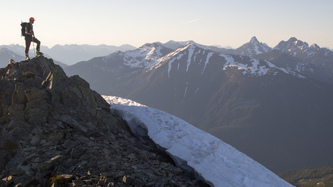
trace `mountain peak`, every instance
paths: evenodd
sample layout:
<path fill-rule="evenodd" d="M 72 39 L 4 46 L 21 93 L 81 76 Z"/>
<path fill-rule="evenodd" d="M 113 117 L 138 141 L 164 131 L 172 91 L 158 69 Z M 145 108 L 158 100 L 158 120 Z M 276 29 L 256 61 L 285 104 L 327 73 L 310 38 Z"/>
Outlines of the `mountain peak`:
<path fill-rule="evenodd" d="M 294 42 L 295 45 L 300 46 L 304 46 L 306 48 L 310 47 L 309 46 L 307 43 L 300 40 L 298 40 Z"/>
<path fill-rule="evenodd" d="M 171 40 L 166 43 L 162 45 L 164 46 L 171 49 L 175 50 L 181 47 L 188 45 L 190 43 L 194 43 L 195 45 L 195 42 L 191 40 L 189 41 L 178 42 L 173 40 Z"/>
<path fill-rule="evenodd" d="M 321 49 L 320 48 L 317 44 L 313 44 L 309 47 L 317 50 Z"/>
<path fill-rule="evenodd" d="M 259 44 L 259 42 L 256 37 L 257 36 L 253 36 L 250 41 L 249 43 L 254 44 Z"/>
<path fill-rule="evenodd" d="M 162 46 L 162 43 L 158 42 L 153 42 L 155 43 L 147 43 L 140 47 L 140 48 L 153 47 L 157 47 Z"/>
<path fill-rule="evenodd" d="M 308 52 L 309 46 L 307 43 L 297 39 L 298 38 L 292 37 L 287 41 L 281 41 L 274 49 L 280 50 L 281 51 L 285 53 L 288 53 L 294 56 L 299 57 Z"/>
<path fill-rule="evenodd" d="M 199 45 L 194 42 L 188 42 L 186 46 L 193 48 L 198 48 L 196 47 L 200 48 L 202 47 L 198 46 Z"/>
<path fill-rule="evenodd" d="M 153 43 L 147 43 L 142 46 L 139 48 L 132 50 L 120 53 L 118 54 L 124 57 L 123 65 L 133 68 L 140 68 L 147 69 L 156 64 L 159 63 L 159 59 L 164 56 L 171 52 L 173 50 L 163 46 L 160 42 L 157 42 Z M 114 55 L 112 54 L 105 58 L 107 58 L 108 59 Z"/>
<path fill-rule="evenodd" d="M 249 42 L 243 45 L 235 50 L 235 54 L 249 56 L 253 56 L 264 53 L 271 51 L 271 49 L 268 45 L 264 43 L 260 43 L 256 37 L 254 35 Z"/>
<path fill-rule="evenodd" d="M 297 39 L 298 38 L 292 37 L 286 42 L 286 43 L 291 46 L 293 45 L 298 46 L 310 47 L 309 46 L 307 43 Z M 284 42 L 283 40 L 282 42 Z"/>
<path fill-rule="evenodd" d="M 289 42 L 295 42 L 299 40 L 295 37 L 291 37 L 288 41 Z"/>

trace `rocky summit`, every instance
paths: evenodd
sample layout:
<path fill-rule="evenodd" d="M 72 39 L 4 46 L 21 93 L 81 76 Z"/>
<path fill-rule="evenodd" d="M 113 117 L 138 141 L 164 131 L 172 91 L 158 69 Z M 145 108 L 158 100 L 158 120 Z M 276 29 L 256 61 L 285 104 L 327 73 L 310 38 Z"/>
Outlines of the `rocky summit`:
<path fill-rule="evenodd" d="M 52 59 L 38 57 L 33 59 L 16 63 L 11 68 L 0 68 L 0 186 L 205 186 L 206 184 L 194 178 L 192 174 L 187 173 L 175 165 L 168 155 L 158 149 L 151 140 L 133 136 L 125 122 L 110 111 L 110 106 L 98 93 L 90 89 L 89 84 L 78 76 L 67 77 L 62 68 L 54 64 Z"/>

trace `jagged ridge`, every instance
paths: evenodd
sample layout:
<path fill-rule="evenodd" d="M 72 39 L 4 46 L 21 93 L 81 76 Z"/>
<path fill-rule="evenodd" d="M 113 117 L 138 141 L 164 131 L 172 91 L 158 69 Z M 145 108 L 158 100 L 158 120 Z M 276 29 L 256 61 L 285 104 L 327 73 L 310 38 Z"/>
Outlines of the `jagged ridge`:
<path fill-rule="evenodd" d="M 18 62 L 11 68 L 0 68 L 0 164 L 0 186 L 24 185 L 41 186 L 50 185 L 55 182 L 59 185 L 98 185 L 102 186 L 113 185 L 143 185 L 152 186 L 168 184 L 172 185 L 195 186 L 205 185 L 195 179 L 172 163 L 167 156 L 157 150 L 154 143 L 149 140 L 134 137 L 129 131 L 123 121 L 114 117 L 110 112 L 109 106 L 99 94 L 89 88 L 89 84 L 78 76 L 67 77 L 61 67 L 54 64 L 52 60 L 44 57 L 39 57 L 26 62 Z"/>

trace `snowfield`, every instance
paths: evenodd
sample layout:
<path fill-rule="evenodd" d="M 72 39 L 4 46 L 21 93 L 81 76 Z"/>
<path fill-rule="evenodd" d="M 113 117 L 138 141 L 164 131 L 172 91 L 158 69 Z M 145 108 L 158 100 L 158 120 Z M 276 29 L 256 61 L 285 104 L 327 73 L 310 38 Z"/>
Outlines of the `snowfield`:
<path fill-rule="evenodd" d="M 221 140 L 205 132 L 174 116 L 160 110 L 148 107 L 127 99 L 111 96 L 103 96 L 106 101 L 111 104 L 111 110 L 126 120 L 132 131 L 136 136 L 147 136 L 155 142 L 160 147 L 168 153 L 178 166 L 190 172 L 193 172 L 196 176 L 212 186 L 219 186 L 223 187 L 232 186 L 238 187 L 242 186 L 253 187 L 282 187 L 291 185 L 260 164 Z"/>

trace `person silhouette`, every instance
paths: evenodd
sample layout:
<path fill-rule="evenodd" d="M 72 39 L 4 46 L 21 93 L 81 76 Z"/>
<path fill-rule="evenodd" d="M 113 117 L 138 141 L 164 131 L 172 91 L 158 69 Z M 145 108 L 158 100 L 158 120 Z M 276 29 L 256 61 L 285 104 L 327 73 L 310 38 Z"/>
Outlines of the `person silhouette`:
<path fill-rule="evenodd" d="M 35 37 L 33 29 L 33 24 L 35 20 L 33 17 L 30 17 L 29 19 L 29 23 L 26 24 L 25 33 L 25 41 L 26 45 L 25 50 L 25 54 L 26 60 L 29 60 L 29 49 L 32 41 L 33 42 L 37 44 L 36 51 L 36 55 L 43 55 L 42 51 L 41 53 L 40 50 L 40 46 L 41 42 Z"/>

